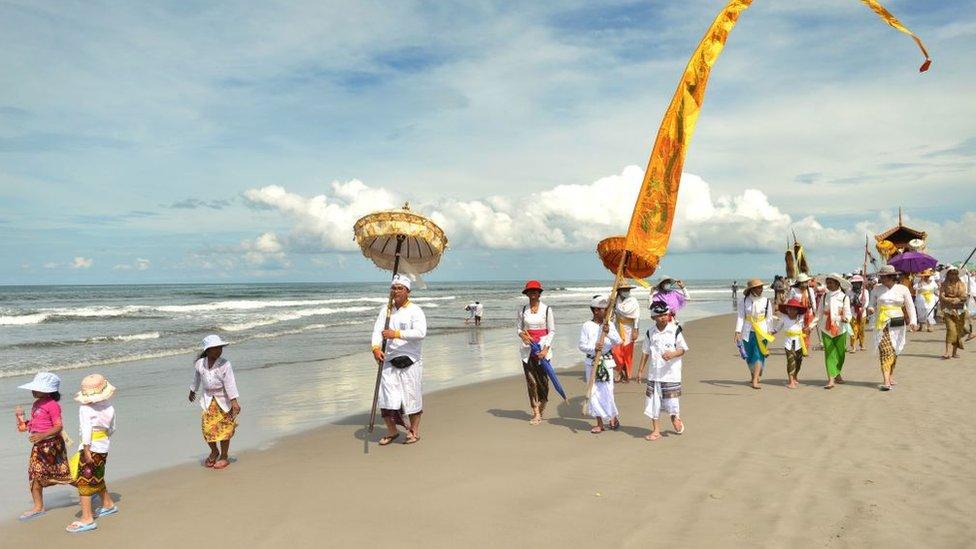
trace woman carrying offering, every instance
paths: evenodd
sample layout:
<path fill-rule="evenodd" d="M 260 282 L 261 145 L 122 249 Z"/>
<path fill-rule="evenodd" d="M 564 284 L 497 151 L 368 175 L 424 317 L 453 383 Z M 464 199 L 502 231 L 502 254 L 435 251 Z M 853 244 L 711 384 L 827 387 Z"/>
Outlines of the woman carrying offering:
<path fill-rule="evenodd" d="M 827 378 L 825 389 L 832 389 L 836 383 L 844 383 L 841 373 L 846 359 L 847 339 L 849 329 L 848 322 L 852 315 L 848 297 L 841 287 L 849 283 L 838 274 L 831 274 L 826 277 L 826 293 L 817 311 L 818 325 L 823 343 Z"/>
<path fill-rule="evenodd" d="M 539 300 L 544 289 L 538 280 L 531 280 L 526 283 L 522 293 L 528 297 L 529 302 L 519 309 L 516 322 L 517 334 L 520 339 L 520 355 L 527 386 L 529 400 L 533 414 L 529 424 L 536 425 L 541 423 L 548 398 L 549 386 L 548 375 L 540 363 L 540 359 L 551 358 L 551 347 L 555 331 L 554 317 L 551 308 Z M 542 348 L 537 355 L 531 352 L 531 343 L 538 343 Z"/>
<path fill-rule="evenodd" d="M 941 305 L 943 317 L 946 324 L 946 348 L 942 359 L 959 358 L 958 350 L 964 348 L 964 339 L 967 334 L 967 315 L 966 305 L 969 298 L 967 285 L 960 279 L 958 267 L 950 266 L 946 273 L 946 279 L 941 288 L 939 299 Z"/>
<path fill-rule="evenodd" d="M 585 354 L 585 376 L 589 381 L 595 362 L 596 369 L 593 387 L 589 397 L 589 414 L 596 419 L 596 426 L 591 429 L 591 433 L 596 434 L 603 432 L 606 425 L 613 430 L 619 429 L 619 413 L 615 403 L 613 371 L 615 367 L 612 349 L 621 343 L 622 339 L 614 326 L 608 322 L 605 326 L 603 322 L 609 306 L 609 297 L 605 295 L 596 295 L 590 303 L 592 319 L 583 324 L 578 345 L 578 349 Z M 601 331 L 604 335 L 600 358 L 595 356 L 596 347 Z"/>
<path fill-rule="evenodd" d="M 760 389 L 760 378 L 765 366 L 765 360 L 769 353 L 767 345 L 776 338 L 768 332 L 768 322 L 772 317 L 772 304 L 770 300 L 762 295 L 764 283 L 759 279 L 751 279 L 747 284 L 743 298 L 738 305 L 734 342 L 743 346 L 744 358 L 751 372 L 751 388 Z"/>
<path fill-rule="evenodd" d="M 229 465 L 229 451 L 230 439 L 234 436 L 237 424 L 236 419 L 241 410 L 238 400 L 239 395 L 231 362 L 221 356 L 223 347 L 229 345 L 217 335 L 209 335 L 203 339 L 203 350 L 194 365 L 194 375 L 188 398 L 191 403 L 196 400 L 198 390 L 202 384 L 204 394 L 200 401 L 203 411 L 201 424 L 203 436 L 210 449 L 210 454 L 203 464 L 208 468 L 223 469 Z"/>
<path fill-rule="evenodd" d="M 35 399 L 30 412 L 30 419 L 25 419 L 23 411 L 19 406 L 15 408 L 18 432 L 29 432 L 29 441 L 33 444 L 28 464 L 28 484 L 34 504 L 32 509 L 21 514 L 19 520 L 24 521 L 39 517 L 47 512 L 43 500 L 43 488 L 57 484 L 71 484 L 72 478 L 69 467 L 63 431 L 61 407 L 58 403 L 60 399 L 60 379 L 57 375 L 47 372 L 39 372 L 30 383 L 19 386 L 20 389 L 30 390 Z"/>
<path fill-rule="evenodd" d="M 879 283 L 872 291 L 869 304 L 868 313 L 875 316 L 875 347 L 878 352 L 883 379 L 883 383 L 879 388 L 883 391 L 890 391 L 895 383 L 893 376 L 897 358 L 904 348 L 907 327 L 917 328 L 917 322 L 913 300 L 909 288 L 897 282 L 900 274 L 892 265 L 885 265 L 878 271 Z"/>

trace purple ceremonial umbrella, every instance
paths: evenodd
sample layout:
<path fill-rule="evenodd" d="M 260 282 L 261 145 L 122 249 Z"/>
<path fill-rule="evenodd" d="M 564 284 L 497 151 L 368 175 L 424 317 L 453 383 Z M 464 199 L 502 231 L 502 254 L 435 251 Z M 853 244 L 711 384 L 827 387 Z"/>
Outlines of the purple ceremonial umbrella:
<path fill-rule="evenodd" d="M 922 252 L 915 252 L 909 251 L 897 255 L 888 260 L 888 264 L 893 266 L 899 271 L 906 273 L 918 273 L 927 269 L 931 269 L 936 267 L 938 263 L 936 259 Z"/>

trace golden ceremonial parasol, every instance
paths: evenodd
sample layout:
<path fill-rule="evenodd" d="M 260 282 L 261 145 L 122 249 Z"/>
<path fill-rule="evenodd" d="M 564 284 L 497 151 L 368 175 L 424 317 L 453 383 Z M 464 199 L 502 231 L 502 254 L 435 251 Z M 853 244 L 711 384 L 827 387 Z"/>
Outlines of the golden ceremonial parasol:
<path fill-rule="evenodd" d="M 402 208 L 371 213 L 359 219 L 354 226 L 355 239 L 361 249 L 364 256 L 371 260 L 379 268 L 392 271 L 394 277 L 402 270 L 412 275 L 418 275 L 432 270 L 437 266 L 448 243 L 443 230 L 428 218 L 410 210 L 409 204 L 405 204 Z M 368 431 L 372 433 L 375 423 L 376 409 L 383 365 L 380 361 L 377 371 Z M 393 304 L 393 293 L 391 288 L 388 299 L 384 330 L 389 328 Z M 387 339 L 382 341 L 382 352 L 386 353 Z"/>

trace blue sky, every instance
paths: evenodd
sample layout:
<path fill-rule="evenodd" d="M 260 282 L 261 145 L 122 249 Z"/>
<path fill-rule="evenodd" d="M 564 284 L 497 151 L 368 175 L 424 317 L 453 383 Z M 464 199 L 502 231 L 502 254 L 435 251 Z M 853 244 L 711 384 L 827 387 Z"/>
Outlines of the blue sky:
<path fill-rule="evenodd" d="M 592 251 L 598 239 L 623 231 L 653 137 L 685 62 L 723 1 L 328 3 L 324 2 L 0 3 L 0 284 L 377 280 L 384 276 L 352 249 L 351 224 L 362 212 L 407 201 L 442 222 L 453 246 L 431 279 L 595 278 L 604 275 Z M 907 220 L 930 233 L 933 254 L 958 261 L 976 244 L 976 129 L 972 62 L 976 49 L 976 1 L 889 1 L 888 7 L 923 38 L 935 62 L 928 74 L 917 74 L 920 55 L 911 39 L 883 24 L 857 0 L 794 1 L 758 0 L 743 15 L 714 71 L 686 166 L 675 236 L 662 269 L 682 277 L 768 275 L 780 269 L 781 247 L 791 227 L 807 242 L 816 270 L 851 270 L 860 260 L 864 234 L 888 227 L 904 205 Z"/>

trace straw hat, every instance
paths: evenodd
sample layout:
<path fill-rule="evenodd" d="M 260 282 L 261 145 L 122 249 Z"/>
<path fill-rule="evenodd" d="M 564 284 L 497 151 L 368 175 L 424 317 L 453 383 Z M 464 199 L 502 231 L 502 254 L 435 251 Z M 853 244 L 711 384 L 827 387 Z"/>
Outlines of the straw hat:
<path fill-rule="evenodd" d="M 858 282 L 864 283 L 864 278 L 860 275 L 859 274 L 855 274 L 851 279 L 852 284 L 853 283 Z"/>
<path fill-rule="evenodd" d="M 792 308 L 804 311 L 808 308 L 798 299 L 794 298 L 786 302 L 782 303 L 778 306 L 778 310 L 783 313 L 788 313 L 788 310 Z"/>
<path fill-rule="evenodd" d="M 80 391 L 76 393 L 74 400 L 83 404 L 90 404 L 100 402 L 107 400 L 113 396 L 116 388 L 108 382 L 106 378 L 100 374 L 92 374 L 82 379 Z"/>
<path fill-rule="evenodd" d="M 32 381 L 26 384 L 21 385 L 17 388 L 46 393 L 52 393 L 59 392 L 60 382 L 60 378 L 55 374 L 48 372 L 38 372 Z"/>
<path fill-rule="evenodd" d="M 843 290 L 849 290 L 851 287 L 851 283 L 841 275 L 837 273 L 832 273 L 825 276 L 825 280 L 833 280 L 837 282 Z"/>
<path fill-rule="evenodd" d="M 537 280 L 531 280 L 526 282 L 525 286 L 522 292 L 524 294 L 531 290 L 537 290 L 541 293 L 543 290 L 541 283 Z"/>
<path fill-rule="evenodd" d="M 761 279 L 756 278 L 748 280 L 744 291 L 748 291 L 756 287 L 761 287 L 765 285 Z"/>
<path fill-rule="evenodd" d="M 899 273 L 895 267 L 891 265 L 884 265 L 879 269 L 877 273 L 878 277 L 891 276 L 898 276 Z"/>
<path fill-rule="evenodd" d="M 230 344 L 221 339 L 219 335 L 208 335 L 203 339 L 202 346 L 202 350 L 205 351 L 210 348 L 217 347 L 222 347 Z"/>
<path fill-rule="evenodd" d="M 919 276 L 925 277 L 932 276 L 934 271 L 930 268 L 924 270 L 919 273 Z"/>
<path fill-rule="evenodd" d="M 632 279 L 626 277 L 618 287 L 618 290 L 625 290 L 632 289 L 636 288 L 636 286 Z"/>
<path fill-rule="evenodd" d="M 664 285 L 670 282 L 674 282 L 677 280 L 672 277 L 667 276 L 663 276 L 655 285 L 658 289 L 663 289 Z"/>

